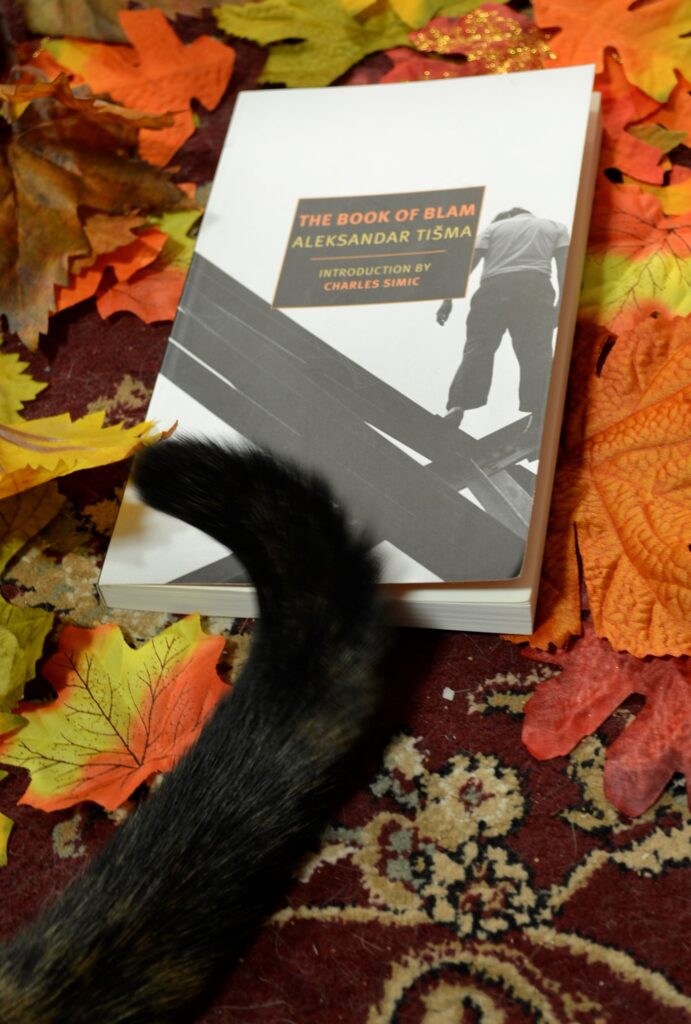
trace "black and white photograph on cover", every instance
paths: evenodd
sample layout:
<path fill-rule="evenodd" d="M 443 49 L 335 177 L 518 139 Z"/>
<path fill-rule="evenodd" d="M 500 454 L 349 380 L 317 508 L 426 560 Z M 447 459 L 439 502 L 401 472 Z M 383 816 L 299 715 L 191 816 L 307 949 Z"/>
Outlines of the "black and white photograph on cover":
<path fill-rule="evenodd" d="M 537 216 L 529 210 L 517 206 L 499 213 L 478 237 L 472 263 L 473 271 L 482 261 L 483 269 L 479 285 L 472 295 L 465 323 L 466 334 L 461 359 L 450 384 L 444 419 L 451 427 L 460 427 L 467 411 L 486 406 L 489 396 L 497 351 L 507 331 L 519 366 L 518 409 L 523 414 L 521 428 L 538 439 L 543 419 L 552 358 L 553 333 L 557 324 L 569 245 L 569 231 L 563 223 Z M 452 299 L 446 299 L 437 310 L 436 320 L 443 328 L 454 309 Z M 554 271 L 558 292 L 553 287 Z"/>
<path fill-rule="evenodd" d="M 522 571 L 532 519 L 540 440 L 520 427 L 529 412 L 509 331 L 497 340 L 487 395 L 468 404 L 459 430 L 446 421 L 448 389 L 462 359 L 464 325 L 481 276 L 495 257 L 481 236 L 502 226 L 492 219 L 516 205 L 573 228 L 593 71 L 569 68 L 514 76 L 509 88 L 496 78 L 336 90 L 304 90 L 246 93 L 238 101 L 149 413 L 162 426 L 178 421 L 180 431 L 253 444 L 292 458 L 325 476 L 357 528 L 367 533 L 382 563 L 382 582 L 410 587 L 516 579 Z M 101 580 L 114 585 L 173 583 L 197 586 L 240 581 L 232 555 L 177 523 L 161 521 L 129 492 L 123 505 Z M 303 269 L 287 289 L 282 274 L 298 240 Z M 446 254 L 455 260 L 454 273 L 436 288 L 432 271 Z M 329 302 L 298 294 L 310 273 Z M 437 321 L 438 307 L 448 295 L 454 311 L 443 329 Z M 462 107 L 464 132 L 448 134 L 448 123 Z M 414 146 L 410 146 L 411 104 L 419 102 Z M 540 373 L 541 389 L 551 374 L 551 354 Z M 486 253 L 471 272 L 473 253 Z M 544 402 L 530 399 L 534 414 Z"/>
<path fill-rule="evenodd" d="M 446 421 L 386 381 L 386 367 L 379 362 L 377 376 L 275 308 L 196 253 L 158 385 L 176 390 L 170 402 L 183 424 L 199 418 L 201 407 L 226 427 L 221 432 L 300 461 L 330 479 L 336 495 L 375 544 L 415 564 L 415 572 L 429 581 L 512 577 L 520 570 L 530 518 L 533 474 L 519 463 L 534 454 L 535 442 L 525 433 L 516 440 L 510 424 L 479 439 L 449 430 Z M 241 582 L 246 576 L 231 553 L 175 578 L 184 584 Z M 448 543 L 459 530 L 473 543 Z M 194 413 L 186 413 L 185 406 L 194 403 Z M 433 303 L 420 303 L 429 313 Z"/>

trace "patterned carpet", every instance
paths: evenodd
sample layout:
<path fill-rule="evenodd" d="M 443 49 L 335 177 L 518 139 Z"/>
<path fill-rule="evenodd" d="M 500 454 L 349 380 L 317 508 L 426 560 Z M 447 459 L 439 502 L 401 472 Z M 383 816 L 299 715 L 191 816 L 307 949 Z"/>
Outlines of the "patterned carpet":
<path fill-rule="evenodd" d="M 689 816 L 683 784 L 670 788 L 652 810 L 637 820 L 621 818 L 601 796 L 604 749 L 632 715 L 625 706 L 599 734 L 584 741 L 572 756 L 538 764 L 520 743 L 521 709 L 536 682 L 552 669 L 523 660 L 517 648 L 493 635 L 399 632 L 388 666 L 389 704 L 385 748 L 375 749 L 316 850 L 305 857 L 286 900 L 232 971 L 200 1021 L 251 1024 L 447 1024 L 543 1022 L 683 1024 L 691 1019 Z M 1 585 L 6 599 L 56 610 L 60 625 L 118 621 L 134 644 L 152 636 L 170 620 L 165 615 L 106 611 L 99 605 L 95 585 L 127 470 L 121 465 L 64 478 L 59 487 L 69 499 L 61 514 L 11 565 Z M 51 383 L 31 406 L 30 416 L 106 409 L 109 416 L 134 422 L 141 417 L 165 346 L 168 324 L 147 326 L 125 313 L 103 323 L 89 302 L 56 317 L 31 365 L 33 375 Z M 52 814 L 15 806 L 27 778 L 15 769 L 0 789 L 0 808 L 15 820 L 8 865 L 0 875 L 3 936 L 8 936 L 71 877 L 117 827 L 117 821 L 90 805 Z M 233 101 L 231 97 L 205 121 L 182 153 L 180 180 L 209 180 Z M 229 657 L 238 669 L 250 641 L 251 624 L 207 619 L 207 630 L 228 632 Z M 253 47 L 239 45 L 235 88 L 251 84 L 258 65 Z"/>

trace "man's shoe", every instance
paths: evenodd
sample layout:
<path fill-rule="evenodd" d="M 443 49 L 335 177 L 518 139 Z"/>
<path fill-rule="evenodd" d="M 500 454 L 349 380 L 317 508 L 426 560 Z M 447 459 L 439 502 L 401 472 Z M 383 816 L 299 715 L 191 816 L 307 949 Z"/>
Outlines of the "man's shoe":
<path fill-rule="evenodd" d="M 446 423 L 456 428 L 460 427 L 464 414 L 465 410 L 459 407 L 454 406 L 449 409 L 443 418 Z"/>

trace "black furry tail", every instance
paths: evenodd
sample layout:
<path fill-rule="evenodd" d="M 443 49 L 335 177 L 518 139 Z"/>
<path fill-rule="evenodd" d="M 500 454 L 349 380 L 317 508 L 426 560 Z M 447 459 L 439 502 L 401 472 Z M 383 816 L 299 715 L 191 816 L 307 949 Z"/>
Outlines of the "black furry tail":
<path fill-rule="evenodd" d="M 230 548 L 243 564 L 256 588 L 263 628 L 296 629 L 299 636 L 311 625 L 320 637 L 332 618 L 333 629 L 352 629 L 356 619 L 369 623 L 376 569 L 363 542 L 351 536 L 341 515 L 335 510 L 334 499 L 322 480 L 257 450 L 240 450 L 206 441 L 185 438 L 146 448 L 136 460 L 134 478 L 145 503 L 195 526 Z"/>
<path fill-rule="evenodd" d="M 144 450 L 135 464 L 135 481 L 150 505 L 195 525 L 231 548 L 247 567 L 258 594 L 261 615 L 247 664 L 230 697 L 221 701 L 196 745 L 62 897 L 0 953 L 0 1020 L 5 1024 L 147 1024 L 192 1019 L 194 1006 L 220 969 L 236 955 L 284 890 L 296 859 L 319 831 L 376 716 L 382 686 L 377 673 L 382 631 L 375 590 L 376 570 L 363 541 L 352 537 L 326 486 L 256 451 L 243 453 L 209 442 L 173 439 Z"/>

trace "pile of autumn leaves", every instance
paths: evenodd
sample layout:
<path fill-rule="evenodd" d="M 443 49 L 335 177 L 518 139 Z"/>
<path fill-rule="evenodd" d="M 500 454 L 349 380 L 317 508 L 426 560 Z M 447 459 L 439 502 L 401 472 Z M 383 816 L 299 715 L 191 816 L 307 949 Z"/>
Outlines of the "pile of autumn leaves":
<path fill-rule="evenodd" d="M 622 811 L 635 816 L 653 804 L 675 771 L 691 776 L 691 475 L 691 130 L 691 11 L 688 4 L 657 0 L 638 5 L 616 0 L 572 4 L 562 0 L 535 0 L 536 22 L 550 32 L 550 44 L 560 64 L 596 63 L 596 87 L 602 94 L 604 134 L 599 176 L 590 229 L 581 304 L 543 574 L 535 647 L 568 646 L 567 650 L 531 656 L 562 667 L 562 674 L 541 685 L 526 707 L 523 741 L 537 757 L 566 754 L 634 693 L 645 697 L 644 707 L 608 749 L 604 780 L 605 795 Z M 591 618 L 582 629 L 583 588 Z"/>
<path fill-rule="evenodd" d="M 497 3 L 396 0 L 374 6 L 360 0 L 256 0 L 252 4 L 220 6 L 214 13 L 219 30 L 260 43 L 268 52 L 262 80 L 296 86 L 433 78 L 594 62 L 603 99 L 604 142 L 586 266 L 583 301 L 548 542 L 535 648 L 571 646 L 555 655 L 531 655 L 563 667 L 562 675 L 543 683 L 527 706 L 524 740 L 539 758 L 567 753 L 634 691 L 647 697 L 644 709 L 608 752 L 605 789 L 618 808 L 636 815 L 651 805 L 673 772 L 690 768 L 691 696 L 685 657 L 691 652 L 691 459 L 691 176 L 687 133 L 690 128 L 691 18 L 675 0 L 630 5 L 627 0 L 535 0 L 535 20 Z M 11 329 L 32 349 L 54 314 L 78 302 L 94 300 L 102 317 L 125 309 L 149 321 L 173 318 L 193 244 L 189 234 L 201 213 L 194 185 L 176 185 L 165 168 L 195 129 L 191 98 L 210 110 L 220 101 L 232 73 L 234 53 L 228 43 L 204 35 L 185 47 L 163 14 L 197 14 L 205 4 L 191 0 L 157 0 L 131 12 L 123 0 L 23 0 L 27 24 L 34 32 L 51 34 L 0 91 L 7 128 L 1 152 L 3 238 L 14 239 L 0 251 L 0 305 Z M 134 652 L 116 627 L 62 631 L 59 650 L 42 669 L 58 695 L 53 704 L 12 715 L 53 625 L 51 613 L 0 603 L 0 718 L 2 762 L 28 767 L 33 780 L 22 800 L 48 810 L 90 799 L 111 810 L 154 773 L 169 767 L 195 735 L 224 688 L 213 668 L 223 640 L 204 636 L 195 617 L 176 624 Z M 25 420 L 21 409 L 39 390 L 16 355 L 0 352 L 0 571 L 61 506 L 55 476 L 126 457 L 152 438 L 146 423 L 129 430 L 103 424 L 102 415 Z M 359 61 L 380 51 L 389 59 L 374 66 Z M 583 628 L 583 587 L 591 616 Z"/>
<path fill-rule="evenodd" d="M 185 47 L 160 10 L 121 11 L 120 32 L 128 32 L 132 46 L 49 39 L 13 72 L 12 83 L 0 86 L 6 130 L 0 157 L 1 187 L 0 307 L 10 328 L 30 350 L 36 347 L 52 315 L 87 299 L 95 300 L 102 317 L 125 309 L 148 321 L 173 319 L 193 246 L 189 233 L 201 214 L 193 185 L 176 185 L 164 167 L 196 129 L 189 101 L 194 95 L 207 109 L 216 106 L 228 86 L 235 52 L 219 40 L 204 37 Z M 224 639 L 205 636 L 196 617 L 181 621 L 134 652 L 115 626 L 61 632 L 58 652 L 41 669 L 58 696 L 51 705 L 16 709 L 55 622 L 51 612 L 12 605 L 0 598 L 0 726 L 3 763 L 28 767 L 33 780 L 22 801 L 51 811 L 89 798 L 112 810 L 149 777 L 170 767 L 197 734 L 206 715 L 226 688 L 214 670 Z M 0 573 L 28 540 L 51 520 L 63 503 L 54 479 L 73 471 L 120 460 L 157 439 L 146 422 L 131 428 L 104 424 L 104 413 L 94 413 L 73 421 L 69 414 L 26 420 L 22 411 L 45 385 L 32 380 L 18 355 L 0 350 Z M 12 822 L 0 815 L 0 863 Z M 65 63 L 59 64 L 51 51 L 55 45 Z M 51 5 L 45 3 L 37 13 L 49 16 Z"/>

